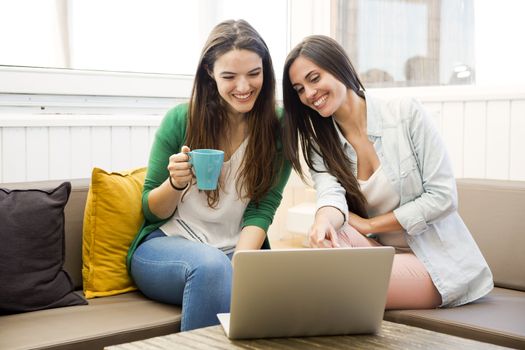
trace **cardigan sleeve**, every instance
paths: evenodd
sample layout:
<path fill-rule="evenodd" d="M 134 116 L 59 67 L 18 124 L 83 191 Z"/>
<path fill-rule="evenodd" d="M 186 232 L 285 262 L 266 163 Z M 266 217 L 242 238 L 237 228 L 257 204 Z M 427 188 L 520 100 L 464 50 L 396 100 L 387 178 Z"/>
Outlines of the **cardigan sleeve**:
<path fill-rule="evenodd" d="M 148 201 L 149 193 L 154 189 L 161 185 L 169 176 L 169 172 L 167 168 L 169 161 L 171 155 L 179 152 L 184 142 L 186 134 L 188 104 L 181 104 L 168 111 L 156 132 L 149 158 L 147 174 L 145 180 L 142 196 L 142 206 L 144 216 L 147 222 L 152 223 L 158 222 L 164 220 L 159 218 L 151 212 Z"/>

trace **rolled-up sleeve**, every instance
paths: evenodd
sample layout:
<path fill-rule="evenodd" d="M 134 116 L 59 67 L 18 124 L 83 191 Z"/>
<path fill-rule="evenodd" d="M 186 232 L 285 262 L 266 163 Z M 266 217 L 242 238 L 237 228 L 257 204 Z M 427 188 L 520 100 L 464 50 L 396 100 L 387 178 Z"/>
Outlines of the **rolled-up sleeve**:
<path fill-rule="evenodd" d="M 145 219 L 150 223 L 160 222 L 164 220 L 158 217 L 150 210 L 149 203 L 149 195 L 152 190 L 160 186 L 169 176 L 169 172 L 167 168 L 169 161 L 171 155 L 179 152 L 185 138 L 187 111 L 187 104 L 181 104 L 168 111 L 156 132 L 150 153 L 147 173 L 144 184 L 142 196 L 142 208 Z"/>
<path fill-rule="evenodd" d="M 344 220 L 346 223 L 348 216 L 348 206 L 346 200 L 346 191 L 337 179 L 337 178 L 327 172 L 326 167 L 320 155 L 314 152 L 311 156 L 314 169 L 309 169 L 311 177 L 313 181 L 317 196 L 316 209 L 327 206 L 331 206 L 339 209 L 344 216 Z"/>
<path fill-rule="evenodd" d="M 457 193 L 455 179 L 451 163 L 449 159 L 445 145 L 438 131 L 435 127 L 426 111 L 420 103 L 413 100 L 410 106 L 408 119 L 405 124 L 406 136 L 410 144 L 422 181 L 423 192 L 419 195 L 406 202 L 394 211 L 394 215 L 409 235 L 418 235 L 428 230 L 428 225 L 448 215 L 457 208 Z M 402 184 L 402 186 L 410 186 L 410 184 Z"/>

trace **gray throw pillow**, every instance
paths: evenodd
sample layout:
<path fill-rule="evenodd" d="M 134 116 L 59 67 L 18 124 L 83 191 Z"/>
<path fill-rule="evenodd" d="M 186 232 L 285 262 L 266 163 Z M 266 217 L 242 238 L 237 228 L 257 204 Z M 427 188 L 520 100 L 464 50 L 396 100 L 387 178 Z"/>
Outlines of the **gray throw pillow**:
<path fill-rule="evenodd" d="M 73 292 L 74 288 L 70 277 L 63 268 L 65 250 L 64 231 L 64 208 L 68 200 L 72 185 L 68 182 L 64 182 L 54 190 L 47 191 L 41 190 L 12 190 L 0 189 L 0 314 L 6 314 L 24 312 L 66 306 L 87 304 L 86 300 Z"/>

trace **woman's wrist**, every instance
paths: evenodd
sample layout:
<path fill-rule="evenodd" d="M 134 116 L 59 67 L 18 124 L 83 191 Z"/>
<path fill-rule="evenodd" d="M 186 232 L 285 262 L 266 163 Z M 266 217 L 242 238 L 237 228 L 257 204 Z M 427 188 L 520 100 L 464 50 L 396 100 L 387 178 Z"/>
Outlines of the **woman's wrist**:
<path fill-rule="evenodd" d="M 350 225 L 362 234 L 365 235 L 372 233 L 376 233 L 374 231 L 374 225 L 372 221 L 372 219 L 363 218 L 357 215 L 350 212 L 349 211 L 348 220 L 348 224 Z"/>
<path fill-rule="evenodd" d="M 169 182 L 172 188 L 178 191 L 182 191 L 186 189 L 188 186 L 188 182 L 185 186 L 181 187 L 178 187 L 174 184 L 171 176 L 167 177 L 169 178 Z"/>
<path fill-rule="evenodd" d="M 335 228 L 339 228 L 344 224 L 345 220 L 345 216 L 342 211 L 338 208 L 333 206 L 321 206 L 317 211 L 315 215 L 315 223 L 327 223 L 331 225 Z"/>
<path fill-rule="evenodd" d="M 371 218 L 369 219 L 364 219 L 364 231 L 366 232 L 363 232 L 365 235 L 373 233 L 376 233 L 373 231 L 375 231 L 374 227 L 374 223 Z"/>

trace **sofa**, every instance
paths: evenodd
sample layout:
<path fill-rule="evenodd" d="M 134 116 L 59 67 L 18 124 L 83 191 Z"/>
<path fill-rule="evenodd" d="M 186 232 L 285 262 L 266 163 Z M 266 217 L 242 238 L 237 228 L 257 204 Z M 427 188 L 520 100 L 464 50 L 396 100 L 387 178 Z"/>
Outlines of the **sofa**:
<path fill-rule="evenodd" d="M 513 348 L 525 349 L 525 219 L 525 182 L 519 181 L 486 180 L 474 179 L 458 179 L 458 201 L 460 214 L 473 236 L 493 272 L 495 287 L 491 293 L 475 302 L 460 307 L 429 310 L 393 310 L 385 312 L 384 319 L 391 321 L 476 340 Z"/>
<path fill-rule="evenodd" d="M 145 298 L 140 292 L 136 291 L 112 296 L 88 299 L 88 305 L 71 306 L 0 316 L 0 349 L 16 350 L 21 349 L 101 349 L 105 346 L 128 342 L 178 332 L 180 328 L 181 309 L 175 306 L 158 303 Z M 77 293 L 82 294 L 82 242 L 84 211 L 90 183 L 89 179 L 70 180 L 72 186 L 70 195 L 64 210 L 65 216 L 65 259 L 64 268 L 70 275 Z M 0 184 L 0 188 L 17 189 L 54 189 L 63 181 L 42 181 L 10 184 Z"/>
<path fill-rule="evenodd" d="M 521 220 L 525 207 L 525 182 L 461 179 L 458 183 L 460 213 L 477 241 L 494 274 L 496 288 L 487 296 L 472 304 L 450 309 L 422 310 L 396 310 L 385 312 L 385 319 L 436 331 L 515 348 L 525 348 L 525 221 Z M 0 349 L 100 349 L 105 346 L 173 333 L 179 331 L 181 311 L 179 307 L 157 303 L 146 298 L 136 291 L 117 295 L 90 299 L 88 305 L 64 307 L 4 316 L 0 316 Z M 71 276 L 78 293 L 82 294 L 82 230 L 84 211 L 90 181 L 86 179 L 72 180 L 72 190 L 65 209 L 65 238 L 66 242 L 65 269 Z M 4 188 L 35 188 L 48 189 L 55 188 L 61 181 L 43 181 L 12 184 L 0 184 Z"/>

